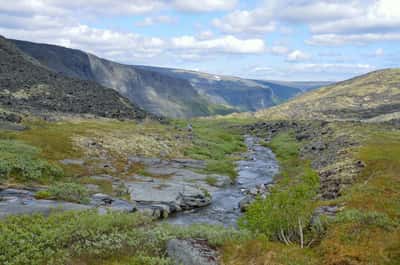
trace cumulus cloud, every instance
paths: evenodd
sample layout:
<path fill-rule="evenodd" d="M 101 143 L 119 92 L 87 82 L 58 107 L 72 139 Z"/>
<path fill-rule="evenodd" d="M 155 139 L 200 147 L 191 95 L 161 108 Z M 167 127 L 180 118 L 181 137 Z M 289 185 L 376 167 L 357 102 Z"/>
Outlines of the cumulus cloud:
<path fill-rule="evenodd" d="M 298 61 L 302 61 L 310 59 L 310 55 L 299 50 L 295 50 L 291 52 L 287 55 L 287 61 L 292 62 Z"/>
<path fill-rule="evenodd" d="M 271 32 L 276 29 L 276 24 L 274 21 L 270 21 L 268 16 L 265 15 L 262 9 L 258 9 L 251 11 L 236 11 L 228 15 L 221 19 L 214 19 L 213 22 L 214 26 L 224 32 L 233 33 L 254 33 L 258 34 L 262 33 Z"/>
<path fill-rule="evenodd" d="M 237 4 L 238 0 L 200 0 L 202 1 L 196 0 L 174 0 L 173 2 L 173 6 L 178 9 L 183 11 L 198 12 L 222 11 L 226 10 L 230 10 L 234 8 Z"/>
<path fill-rule="evenodd" d="M 340 0 L 335 1 L 325 0 L 321 1 L 313 0 L 306 1 L 276 0 L 271 0 L 256 8 L 249 10 L 236 10 L 221 18 L 214 19 L 213 25 L 222 31 L 235 34 L 257 34 L 270 32 L 280 28 L 278 25 L 286 25 L 302 23 L 308 25 L 313 35 L 312 43 L 317 44 L 341 44 L 353 41 L 366 42 L 379 40 L 380 35 L 385 40 L 397 40 L 396 34 L 400 33 L 400 2 L 397 0 L 354 0 L 350 1 Z"/>
<path fill-rule="evenodd" d="M 176 21 L 173 17 L 167 16 L 156 16 L 154 17 L 147 17 L 145 18 L 141 21 L 137 23 L 136 22 L 136 26 L 144 27 L 149 26 L 160 24 L 172 24 L 176 22 Z"/>
<path fill-rule="evenodd" d="M 172 39 L 172 47 L 180 49 L 204 50 L 216 52 L 229 53 L 263 53 L 266 49 L 264 41 L 260 39 L 239 39 L 233 36 L 230 35 L 226 36 L 204 40 L 197 39 L 196 37 L 190 36 L 185 36 L 177 37 Z"/>

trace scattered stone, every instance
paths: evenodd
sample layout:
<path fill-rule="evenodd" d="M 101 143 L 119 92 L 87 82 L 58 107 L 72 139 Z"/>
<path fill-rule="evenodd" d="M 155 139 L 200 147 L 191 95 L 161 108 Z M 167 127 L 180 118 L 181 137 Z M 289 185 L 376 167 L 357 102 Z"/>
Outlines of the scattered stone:
<path fill-rule="evenodd" d="M 218 265 L 218 252 L 214 249 L 209 246 L 207 240 L 197 239 L 173 239 L 168 241 L 167 246 L 167 252 L 169 257 L 174 261 L 176 265 Z"/>

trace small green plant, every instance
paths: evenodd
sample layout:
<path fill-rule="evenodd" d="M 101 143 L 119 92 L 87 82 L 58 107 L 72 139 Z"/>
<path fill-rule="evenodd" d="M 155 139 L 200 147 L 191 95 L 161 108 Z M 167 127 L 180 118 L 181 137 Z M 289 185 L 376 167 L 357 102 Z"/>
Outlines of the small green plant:
<path fill-rule="evenodd" d="M 205 180 L 208 185 L 215 186 L 217 184 L 218 180 L 217 178 L 212 176 L 208 176 Z"/>
<path fill-rule="evenodd" d="M 272 190 L 270 195 L 265 199 L 258 199 L 248 207 L 246 213 L 239 223 L 241 227 L 249 229 L 254 232 L 264 234 L 269 238 L 275 240 L 279 240 L 288 244 L 293 241 L 298 241 L 303 248 L 305 240 L 305 228 L 309 226 L 310 221 L 314 208 L 314 204 L 313 200 L 317 193 L 319 182 L 318 174 L 312 170 L 308 162 L 300 159 L 298 151 L 299 147 L 292 135 L 288 133 L 283 133 L 272 140 L 271 144 L 274 148 L 281 166 L 281 175 L 277 184 Z"/>
<path fill-rule="evenodd" d="M 40 149 L 18 141 L 12 140 L 0 140 L 0 179 L 6 180 L 11 179 L 21 182 L 39 182 L 41 183 L 60 178 L 64 174 L 61 168 L 48 162 L 48 161 L 39 158 Z"/>
<path fill-rule="evenodd" d="M 357 223 L 361 225 L 365 225 L 376 226 L 387 230 L 391 230 L 398 225 L 390 218 L 384 213 L 372 211 L 366 212 L 361 211 L 357 209 L 349 209 L 339 213 L 334 220 L 334 222 L 341 223 L 346 223 L 350 222 L 353 223 Z"/>
<path fill-rule="evenodd" d="M 51 197 L 57 200 L 60 200 L 85 204 L 89 202 L 89 194 L 87 188 L 79 184 L 73 183 L 59 183 L 50 187 L 47 191 L 47 192 L 50 196 L 48 197 Z"/>

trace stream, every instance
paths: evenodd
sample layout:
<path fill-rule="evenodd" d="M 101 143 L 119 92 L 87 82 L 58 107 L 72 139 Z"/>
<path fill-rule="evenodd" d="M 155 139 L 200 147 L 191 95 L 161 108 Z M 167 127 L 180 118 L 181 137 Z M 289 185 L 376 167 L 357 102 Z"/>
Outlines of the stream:
<path fill-rule="evenodd" d="M 255 188 L 259 185 L 265 184 L 269 184 L 273 182 L 273 177 L 278 173 L 279 169 L 275 156 L 270 149 L 259 144 L 257 138 L 246 135 L 245 140 L 248 150 L 242 155 L 243 159 L 237 162 L 237 170 L 238 174 L 236 184 L 225 188 L 219 189 L 212 193 L 212 202 L 209 206 L 173 215 L 168 218 L 167 222 L 173 224 L 181 225 L 200 224 L 215 224 L 227 226 L 236 226 L 237 220 L 241 214 L 239 206 L 239 202 L 246 196 L 245 192 Z"/>

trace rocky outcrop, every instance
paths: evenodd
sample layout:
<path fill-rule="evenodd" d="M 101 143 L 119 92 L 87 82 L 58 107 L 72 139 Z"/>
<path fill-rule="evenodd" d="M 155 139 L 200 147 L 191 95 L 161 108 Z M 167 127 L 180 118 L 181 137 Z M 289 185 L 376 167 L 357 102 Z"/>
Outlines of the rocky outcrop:
<path fill-rule="evenodd" d="M 66 77 L 62 75 L 51 71 L 43 66 L 37 61 L 23 53 L 11 42 L 0 36 L 0 107 L 15 112 L 27 111 L 32 114 L 60 113 L 89 114 L 105 117 L 123 119 L 141 119 L 145 117 L 146 113 L 113 90 L 102 86 L 94 82 Z M 18 117 L 8 115 L 6 119 L 18 122 Z"/>
<path fill-rule="evenodd" d="M 173 260 L 176 265 L 218 265 L 218 252 L 213 248 L 209 246 L 206 240 L 198 239 L 173 239 L 167 242 L 167 252 L 169 257 Z"/>
<path fill-rule="evenodd" d="M 48 215 L 53 212 L 58 211 L 79 211 L 91 209 L 97 209 L 100 214 L 110 211 L 125 212 L 132 212 L 136 211 L 136 204 L 131 202 L 126 201 L 103 194 L 95 194 L 91 196 L 89 204 L 81 204 L 62 201 L 38 199 L 35 198 L 35 190 L 13 189 L 9 188 L 0 190 L 0 219 L 11 215 L 32 214 L 40 213 L 41 214 Z"/>

